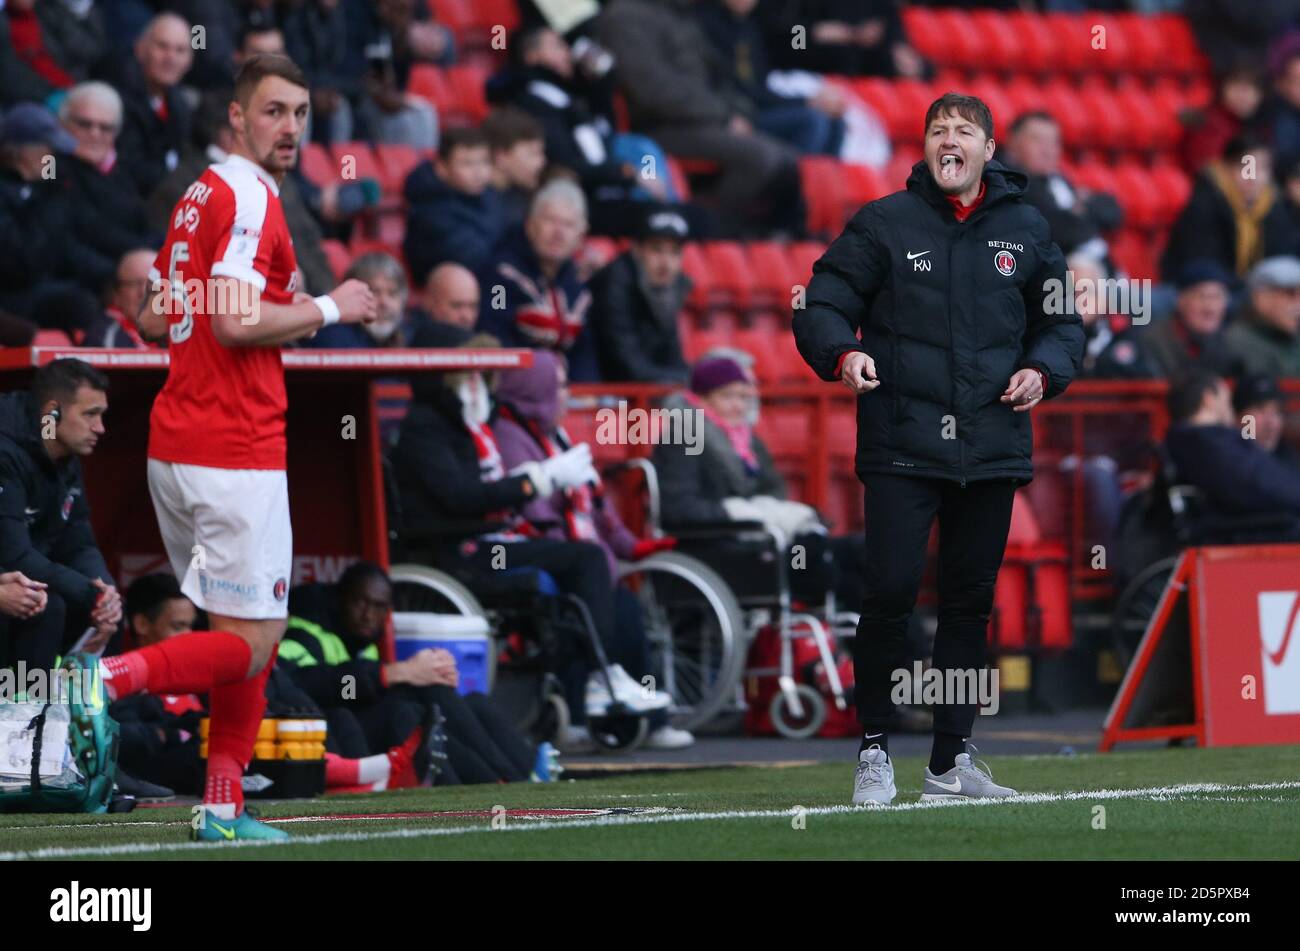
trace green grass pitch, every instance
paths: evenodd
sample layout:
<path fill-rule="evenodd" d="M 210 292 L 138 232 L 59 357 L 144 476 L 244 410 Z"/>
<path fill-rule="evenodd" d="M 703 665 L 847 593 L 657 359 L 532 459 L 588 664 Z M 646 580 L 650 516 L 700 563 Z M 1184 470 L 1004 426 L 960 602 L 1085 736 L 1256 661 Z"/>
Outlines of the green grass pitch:
<path fill-rule="evenodd" d="M 0 815 L 0 859 L 60 858 L 89 859 L 488 859 L 492 858 L 671 859 L 824 858 L 849 859 L 1064 859 L 1295 859 L 1300 852 L 1300 745 L 1228 749 L 1174 749 L 1071 756 L 997 757 L 990 762 L 996 779 L 1028 795 L 1022 802 L 918 806 L 923 760 L 903 757 L 896 762 L 899 797 L 890 809 L 856 810 L 845 807 L 851 788 L 852 764 L 667 771 L 535 785 L 441 788 L 263 804 L 262 813 L 269 819 L 299 817 L 283 825 L 295 838 L 289 844 L 201 845 L 187 842 L 188 807 L 151 808 L 114 816 Z M 488 816 L 497 806 L 509 810 L 596 810 L 595 814 L 555 817 L 523 817 L 514 812 Z"/>

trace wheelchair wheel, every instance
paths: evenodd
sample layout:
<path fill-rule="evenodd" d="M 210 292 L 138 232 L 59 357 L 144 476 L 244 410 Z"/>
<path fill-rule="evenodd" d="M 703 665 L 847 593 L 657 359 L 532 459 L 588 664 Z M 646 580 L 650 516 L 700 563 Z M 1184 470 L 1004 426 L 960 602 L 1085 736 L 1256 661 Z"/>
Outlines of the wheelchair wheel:
<path fill-rule="evenodd" d="M 594 718 L 588 717 L 588 729 L 598 751 L 603 752 L 626 752 L 636 749 L 645 739 L 649 732 L 647 716 L 624 715 Z"/>
<path fill-rule="evenodd" d="M 1146 629 L 1154 614 L 1166 585 L 1176 566 L 1179 555 L 1174 555 L 1151 564 L 1137 574 L 1125 588 L 1118 599 L 1112 620 L 1111 633 L 1112 644 L 1121 667 L 1126 670 L 1132 662 Z"/>
<path fill-rule="evenodd" d="M 465 585 L 447 573 L 427 566 L 412 564 L 400 564 L 392 567 L 389 572 L 393 587 L 393 610 L 400 612 L 419 612 L 487 617 L 487 613 L 479 601 Z M 488 653 L 486 664 L 487 683 L 490 691 L 496 680 L 496 651 L 494 643 Z"/>
<path fill-rule="evenodd" d="M 735 697 L 748 645 L 742 611 L 729 587 L 712 569 L 694 557 L 674 552 L 662 552 L 634 563 L 620 564 L 619 577 L 637 595 L 652 656 L 653 668 L 661 676 L 660 685 L 673 697 L 672 718 L 676 727 L 693 730 L 707 722 Z"/>
<path fill-rule="evenodd" d="M 773 726 L 782 737 L 793 739 L 804 739 L 814 736 L 824 723 L 827 712 L 825 700 L 815 688 L 806 684 L 800 684 L 795 688 L 802 708 L 802 715 L 796 716 L 791 709 L 784 691 L 779 691 L 773 696 L 769 710 Z"/>

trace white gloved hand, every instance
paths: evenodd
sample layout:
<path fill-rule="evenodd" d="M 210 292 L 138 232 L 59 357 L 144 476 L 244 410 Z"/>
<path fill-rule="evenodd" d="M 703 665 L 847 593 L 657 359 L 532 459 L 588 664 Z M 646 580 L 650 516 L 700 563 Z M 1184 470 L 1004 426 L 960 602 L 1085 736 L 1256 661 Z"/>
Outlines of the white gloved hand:
<path fill-rule="evenodd" d="M 729 519 L 733 521 L 745 521 L 764 522 L 763 514 L 760 508 L 748 499 L 741 497 L 730 497 L 722 500 L 722 504 Z"/>
<path fill-rule="evenodd" d="M 533 485 L 537 497 L 548 497 L 554 492 L 553 482 L 541 463 L 534 461 L 529 461 L 516 466 L 508 472 L 509 476 L 526 476 Z"/>
<path fill-rule="evenodd" d="M 566 489 L 580 485 L 597 478 L 592 462 L 591 451 L 589 445 L 582 443 L 557 456 L 550 457 L 541 464 L 556 489 Z"/>

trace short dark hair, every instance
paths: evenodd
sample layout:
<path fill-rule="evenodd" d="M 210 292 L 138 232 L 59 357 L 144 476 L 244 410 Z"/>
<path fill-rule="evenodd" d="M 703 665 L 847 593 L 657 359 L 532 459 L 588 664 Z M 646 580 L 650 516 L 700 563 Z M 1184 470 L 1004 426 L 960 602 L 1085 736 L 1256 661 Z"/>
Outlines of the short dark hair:
<path fill-rule="evenodd" d="M 509 45 L 513 54 L 512 59 L 514 65 L 519 66 L 524 65 L 528 56 L 536 49 L 545 33 L 553 31 L 551 27 L 542 23 L 522 27 L 516 30 L 510 40 Z"/>
<path fill-rule="evenodd" d="M 1192 367 L 1170 380 L 1167 402 L 1168 411 L 1173 422 L 1183 422 L 1192 417 L 1200 408 L 1207 392 L 1213 391 L 1225 381 L 1221 376 L 1211 370 L 1200 367 Z"/>
<path fill-rule="evenodd" d="M 276 76 L 303 88 L 308 88 L 308 82 L 303 72 L 292 59 L 282 54 L 262 53 L 251 56 L 240 65 L 235 77 L 234 98 L 246 108 L 253 93 L 264 78 Z"/>
<path fill-rule="evenodd" d="M 933 101 L 926 112 L 923 129 L 923 136 L 928 134 L 930 125 L 937 116 L 954 113 L 980 126 L 988 138 L 993 138 L 994 125 L 991 112 L 986 104 L 976 97 L 950 91 Z"/>
<path fill-rule="evenodd" d="M 1245 156 L 1261 151 L 1272 151 L 1271 145 L 1267 140 L 1252 132 L 1243 132 L 1233 136 L 1225 145 L 1221 157 L 1229 163 L 1238 162 Z"/>
<path fill-rule="evenodd" d="M 283 35 L 281 28 L 272 21 L 256 21 L 246 24 L 240 31 L 236 48 L 242 52 L 250 37 L 274 32 Z"/>
<path fill-rule="evenodd" d="M 346 597 L 357 590 L 360 585 L 377 578 L 382 580 L 391 587 L 392 583 L 386 571 L 378 564 L 370 561 L 360 560 L 349 565 L 340 576 L 338 583 L 338 590 L 341 596 Z"/>
<path fill-rule="evenodd" d="M 1039 109 L 1024 112 L 1017 116 L 1009 127 L 1009 134 L 1014 134 L 1018 132 L 1027 124 L 1032 121 L 1045 121 L 1057 125 L 1059 124 L 1053 115 L 1049 111 Z"/>
<path fill-rule="evenodd" d="M 520 109 L 512 107 L 501 107 L 490 112 L 480 127 L 493 153 L 507 151 L 524 142 L 544 140 L 544 131 L 542 125 L 535 117 Z"/>
<path fill-rule="evenodd" d="M 126 589 L 124 604 L 124 615 L 128 621 L 136 615 L 143 614 L 150 622 L 155 621 L 168 601 L 185 597 L 176 578 L 172 574 L 162 573 L 153 573 L 136 578 Z"/>
<path fill-rule="evenodd" d="M 482 129 L 471 127 L 460 127 L 445 130 L 441 135 L 438 152 L 438 158 L 444 161 L 449 160 L 456 149 L 463 148 L 470 148 L 489 147 L 488 138 Z"/>
<path fill-rule="evenodd" d="M 77 392 L 83 385 L 98 391 L 107 392 L 110 383 L 106 375 L 88 363 L 77 358 L 61 358 L 53 361 L 37 370 L 31 386 L 31 393 L 38 408 L 50 400 L 69 402 L 75 400 Z"/>
<path fill-rule="evenodd" d="M 229 104 L 235 97 L 234 90 L 227 86 L 225 89 L 211 90 L 202 95 L 192 120 L 192 141 L 196 148 L 201 151 L 216 143 L 219 135 L 222 131 L 230 128 L 229 113 Z"/>

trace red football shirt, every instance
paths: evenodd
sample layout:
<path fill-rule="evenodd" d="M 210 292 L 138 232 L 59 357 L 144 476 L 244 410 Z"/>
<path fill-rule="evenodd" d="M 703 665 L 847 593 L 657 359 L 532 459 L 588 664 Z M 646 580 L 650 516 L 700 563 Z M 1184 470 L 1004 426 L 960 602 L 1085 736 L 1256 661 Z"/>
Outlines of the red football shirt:
<path fill-rule="evenodd" d="M 162 275 L 171 280 L 173 300 L 168 313 L 170 366 L 167 380 L 152 407 L 148 457 L 158 460 L 226 469 L 284 469 L 286 456 L 284 419 L 287 401 L 279 346 L 225 346 L 212 334 L 212 277 L 234 278 L 260 288 L 262 301 L 291 304 L 296 284 L 296 260 L 274 179 L 261 166 L 232 154 L 224 162 L 210 166 L 186 191 L 173 212 L 169 233 L 151 271 L 151 281 Z"/>

